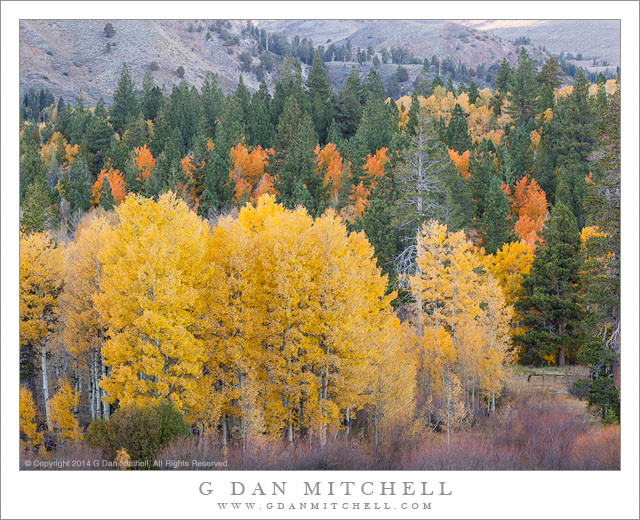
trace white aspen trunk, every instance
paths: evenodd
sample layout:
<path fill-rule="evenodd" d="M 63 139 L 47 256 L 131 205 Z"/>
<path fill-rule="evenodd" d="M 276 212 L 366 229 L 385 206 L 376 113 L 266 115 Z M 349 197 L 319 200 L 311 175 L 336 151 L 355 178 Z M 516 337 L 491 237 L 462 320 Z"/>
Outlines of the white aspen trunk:
<path fill-rule="evenodd" d="M 293 442 L 292 423 L 292 410 L 290 407 L 289 412 L 288 431 L 288 440 L 290 444 Z"/>
<path fill-rule="evenodd" d="M 222 442 L 224 447 L 226 448 L 227 444 L 227 440 L 228 432 L 227 433 L 228 427 L 227 422 L 227 418 L 226 413 L 225 415 L 222 419 Z"/>
<path fill-rule="evenodd" d="M 96 411 L 97 418 L 100 419 L 104 418 L 101 403 L 99 383 L 99 375 L 98 356 L 95 351 L 93 355 L 94 367 L 94 383 L 95 389 Z"/>
<path fill-rule="evenodd" d="M 350 407 L 347 407 L 346 414 L 346 436 L 348 437 L 350 433 Z"/>
<path fill-rule="evenodd" d="M 108 394 L 104 389 L 100 389 L 102 397 L 103 418 L 108 420 L 110 417 L 110 404 L 108 400 Z M 102 380 L 106 379 L 106 367 L 104 361 L 104 357 L 100 353 L 101 377 Z"/>
<path fill-rule="evenodd" d="M 95 386 L 93 374 L 94 368 L 92 364 L 90 365 L 89 386 L 90 408 L 92 423 L 96 419 L 95 398 L 94 399 L 95 390 Z"/>
<path fill-rule="evenodd" d="M 78 360 L 76 359 L 74 371 L 74 380 L 75 378 L 74 391 L 77 395 L 80 391 L 79 386 L 79 375 L 78 364 Z M 73 407 L 73 412 L 74 416 L 77 416 L 78 412 L 78 408 L 77 405 Z"/>
<path fill-rule="evenodd" d="M 44 339 L 41 342 L 41 369 L 43 381 L 43 389 L 44 403 L 46 422 L 48 429 L 50 430 L 52 429 L 49 406 L 49 397 L 48 374 L 47 370 L 46 349 L 46 343 Z"/>

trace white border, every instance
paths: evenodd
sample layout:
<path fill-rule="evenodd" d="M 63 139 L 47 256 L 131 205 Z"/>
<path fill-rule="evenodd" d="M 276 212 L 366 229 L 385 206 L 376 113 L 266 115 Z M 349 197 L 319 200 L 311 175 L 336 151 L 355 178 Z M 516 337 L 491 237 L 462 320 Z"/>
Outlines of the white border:
<path fill-rule="evenodd" d="M 212 481 L 214 489 L 226 489 L 227 480 L 257 481 L 288 481 L 289 488 L 304 480 L 447 481 L 454 494 L 450 497 L 432 497 L 432 511 L 415 513 L 414 518 L 638 518 L 638 276 L 638 3 L 632 2 L 178 2 L 2 2 L 2 72 L 2 223 L 2 408 L 2 518 L 218 518 L 224 514 L 214 506 L 218 499 L 199 495 L 197 489 L 201 481 Z M 18 19 L 23 18 L 194 18 L 201 19 L 230 18 L 279 19 L 318 18 L 388 18 L 395 15 L 400 18 L 486 19 L 490 17 L 520 19 L 561 18 L 622 19 L 622 165 L 623 180 L 622 267 L 623 276 L 622 297 L 623 347 L 622 378 L 623 456 L 621 472 L 198 472 L 90 472 L 18 472 L 18 326 L 18 156 Z M 400 517 L 400 511 L 307 511 L 259 510 L 262 518 L 332 517 L 371 518 Z M 247 517 L 247 511 L 239 511 L 235 517 Z"/>

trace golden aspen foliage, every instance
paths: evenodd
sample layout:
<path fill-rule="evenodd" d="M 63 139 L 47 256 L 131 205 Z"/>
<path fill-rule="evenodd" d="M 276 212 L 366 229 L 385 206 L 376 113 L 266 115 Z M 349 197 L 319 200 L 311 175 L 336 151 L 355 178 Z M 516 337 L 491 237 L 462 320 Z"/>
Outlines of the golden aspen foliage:
<path fill-rule="evenodd" d="M 372 376 L 371 360 L 376 357 L 374 337 L 379 333 L 392 296 L 385 296 L 386 278 L 381 275 L 373 257 L 373 250 L 362 234 L 349 234 L 341 220 L 332 211 L 314 221 L 302 207 L 286 211 L 272 196 L 266 195 L 258 200 L 256 206 L 246 205 L 235 221 L 230 217 L 223 218 L 212 231 L 211 262 L 214 274 L 209 290 L 220 295 L 217 300 L 209 302 L 207 310 L 210 325 L 209 344 L 220 354 L 211 368 L 225 387 L 225 398 L 240 402 L 224 404 L 225 412 L 240 418 L 242 427 L 263 423 L 266 432 L 291 438 L 295 432 L 307 431 L 324 441 L 329 430 L 338 428 L 347 407 L 353 411 L 363 406 L 367 400 L 365 393 Z"/>
<path fill-rule="evenodd" d="M 77 359 L 84 359 L 91 350 L 100 351 L 102 326 L 99 315 L 92 302 L 99 289 L 103 266 L 98 259 L 98 255 L 105 242 L 112 224 L 109 224 L 105 216 L 97 214 L 85 217 L 83 225 L 79 225 L 73 240 L 69 243 L 64 252 L 64 290 L 61 296 L 61 317 L 64 325 L 63 336 L 67 352 Z"/>
<path fill-rule="evenodd" d="M 513 310 L 506 302 L 498 280 L 491 274 L 484 271 L 482 253 L 475 250 L 463 231 L 449 232 L 446 226 L 432 220 L 423 225 L 417 236 L 417 268 L 415 276 L 409 278 L 416 305 L 416 318 L 419 336 L 419 353 L 421 369 L 420 384 L 426 386 L 432 399 L 433 413 L 441 420 L 446 416 L 448 431 L 463 420 L 464 412 L 457 401 L 462 393 L 466 395 L 466 402 L 475 403 L 478 396 L 493 397 L 502 387 L 504 379 L 504 366 L 510 362 L 509 350 L 510 346 L 509 326 Z M 446 413 L 435 406 L 438 398 L 446 409 Z"/>
<path fill-rule="evenodd" d="M 132 194 L 116 210 L 120 222 L 107 233 L 98 259 L 103 266 L 99 293 L 93 298 L 107 337 L 102 349 L 105 363 L 110 369 L 110 375 L 99 384 L 108 392 L 110 402 L 119 402 L 123 407 L 133 403 L 144 406 L 170 399 L 189 419 L 200 398 L 199 379 L 203 372 L 204 348 L 199 335 L 200 326 L 203 264 L 205 257 L 208 229 L 206 224 L 172 193 L 166 193 L 156 201 Z"/>
<path fill-rule="evenodd" d="M 457 97 L 443 87 L 437 86 L 432 95 L 428 97 L 418 96 L 421 111 L 425 116 L 438 120 L 442 118 L 447 126 L 456 103 L 460 105 L 466 117 L 470 135 L 474 143 L 489 138 L 497 147 L 504 132 L 501 128 L 512 120 L 504 111 L 496 119 L 489 104 L 492 95 L 489 89 L 481 90 L 475 104 L 470 103 L 467 92 L 462 92 Z M 404 96 L 396 101 L 399 112 L 399 128 L 403 131 L 408 123 L 408 116 L 412 101 L 411 96 Z"/>
<path fill-rule="evenodd" d="M 54 433 L 58 435 L 58 444 L 63 446 L 66 441 L 80 441 L 83 437 L 78 421 L 74 415 L 74 411 L 77 407 L 79 403 L 79 392 L 75 392 L 65 378 L 61 383 L 57 392 L 50 400 L 50 406 L 52 429 Z"/>
<path fill-rule="evenodd" d="M 522 284 L 524 276 L 528 275 L 531 269 L 534 257 L 533 248 L 522 240 L 517 242 L 506 243 L 493 255 L 486 255 L 484 259 L 485 267 L 495 278 L 502 289 L 505 302 L 513 308 L 522 295 Z M 510 326 L 512 336 L 523 333 L 520 314 L 514 310 Z"/>
<path fill-rule="evenodd" d="M 115 460 L 114 460 L 119 470 L 127 470 L 130 466 L 130 462 L 131 458 L 125 448 L 120 448 L 122 449 L 117 450 Z"/>
<path fill-rule="evenodd" d="M 55 244 L 49 232 L 27 234 L 20 232 L 20 340 L 21 346 L 31 345 L 40 346 L 54 330 L 58 315 L 58 299 L 62 286 L 62 248 Z"/>
<path fill-rule="evenodd" d="M 63 151 L 63 162 L 57 166 L 72 165 L 79 148 L 78 144 L 71 146 L 65 139 L 60 132 L 56 131 L 52 135 L 47 143 L 43 144 L 40 150 L 40 154 L 47 168 L 49 167 L 52 153 L 56 153 L 60 147 Z"/>
<path fill-rule="evenodd" d="M 20 432 L 28 439 L 25 441 L 21 439 L 20 443 L 22 447 L 31 447 L 35 448 L 41 444 L 43 436 L 38 430 L 37 419 L 37 410 L 31 392 L 24 386 L 20 386 Z"/>
<path fill-rule="evenodd" d="M 378 345 L 379 356 L 374 363 L 374 373 L 371 384 L 372 403 L 371 405 L 374 418 L 374 434 L 375 442 L 388 443 L 401 438 L 413 435 L 418 424 L 414 422 L 417 389 L 416 388 L 417 362 L 412 347 L 415 342 L 415 334 L 408 323 L 401 323 L 394 315 L 389 315 L 375 341 Z"/>

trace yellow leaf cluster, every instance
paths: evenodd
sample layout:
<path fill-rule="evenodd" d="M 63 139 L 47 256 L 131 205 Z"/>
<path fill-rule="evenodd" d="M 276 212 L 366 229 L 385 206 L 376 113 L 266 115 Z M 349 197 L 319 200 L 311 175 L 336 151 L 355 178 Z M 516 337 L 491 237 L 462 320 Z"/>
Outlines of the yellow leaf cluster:
<path fill-rule="evenodd" d="M 77 407 L 79 403 L 79 393 L 74 391 L 67 380 L 63 380 L 58 391 L 50 400 L 49 404 L 52 424 L 54 432 L 58 433 L 60 446 L 67 441 L 79 441 L 83 438 L 78 421 L 74 415 L 74 411 Z"/>
<path fill-rule="evenodd" d="M 20 386 L 20 430 L 27 440 L 21 440 L 21 445 L 24 447 L 32 447 L 34 448 L 41 444 L 43 435 L 37 429 L 37 412 L 31 392 L 24 386 Z"/>

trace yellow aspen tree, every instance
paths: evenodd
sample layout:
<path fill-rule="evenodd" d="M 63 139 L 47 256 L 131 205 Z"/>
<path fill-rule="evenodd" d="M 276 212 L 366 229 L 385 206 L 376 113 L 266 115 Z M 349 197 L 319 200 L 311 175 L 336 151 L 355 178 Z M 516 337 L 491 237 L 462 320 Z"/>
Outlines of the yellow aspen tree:
<path fill-rule="evenodd" d="M 58 317 L 58 301 L 62 286 L 62 249 L 55 244 L 48 232 L 26 235 L 21 232 L 20 239 L 20 345 L 26 358 L 31 351 L 34 355 L 37 348 L 40 352 L 40 368 L 42 379 L 44 409 L 47 426 L 51 428 L 49 405 L 49 383 L 47 359 L 48 351 L 48 340 L 55 331 Z"/>
<path fill-rule="evenodd" d="M 522 282 L 525 276 L 530 272 L 534 256 L 532 247 L 522 240 L 517 242 L 506 243 L 493 255 L 486 255 L 484 258 L 485 268 L 495 277 L 503 291 L 506 304 L 514 307 L 516 303 L 522 295 Z M 514 310 L 511 325 L 511 335 L 523 334 L 524 330 L 522 327 L 520 315 Z"/>
<path fill-rule="evenodd" d="M 258 380 L 262 346 L 259 307 L 255 304 L 261 297 L 262 285 L 261 278 L 266 271 L 258 262 L 259 258 L 258 252 L 259 244 L 257 231 L 262 228 L 261 219 L 273 211 L 284 212 L 283 208 L 276 205 L 273 197 L 263 197 L 255 208 L 249 204 L 242 209 L 238 220 L 229 216 L 219 219 L 211 234 L 207 257 L 206 288 L 205 309 L 206 323 L 204 331 L 206 356 L 206 372 L 201 385 L 217 398 L 208 399 L 202 416 L 207 418 L 202 427 L 210 429 L 221 425 L 223 445 L 229 436 L 229 423 L 237 419 L 244 449 L 263 429 Z"/>
<path fill-rule="evenodd" d="M 349 234 L 339 218 L 331 212 L 314 221 L 302 207 L 291 211 L 276 203 L 273 196 L 265 195 L 258 200 L 256 206 L 247 205 L 241 210 L 237 219 L 223 218 L 212 231 L 212 269 L 225 273 L 223 282 L 213 280 L 211 287 L 229 280 L 229 288 L 218 304 L 213 304 L 207 312 L 211 329 L 210 344 L 219 351 L 218 373 L 223 385 L 229 413 L 247 417 L 255 424 L 257 417 L 272 436 L 283 435 L 292 441 L 294 433 L 308 433 L 324 442 L 329 432 L 339 428 L 342 418 L 364 405 L 367 400 L 365 393 L 371 380 L 375 338 L 383 328 L 383 315 L 388 312 L 391 296 L 385 296 L 386 278 L 381 275 L 373 256 L 373 250 L 362 234 Z M 257 410 L 248 401 L 255 395 L 262 409 Z"/>
<path fill-rule="evenodd" d="M 51 399 L 50 404 L 52 431 L 57 435 L 58 445 L 63 446 L 66 441 L 79 441 L 83 438 L 78 421 L 75 416 L 73 411 L 77 408 L 79 401 L 79 393 L 74 391 L 68 381 L 65 378 L 62 382 L 57 392 Z"/>
<path fill-rule="evenodd" d="M 26 437 L 26 441 L 21 439 L 20 443 L 22 447 L 31 447 L 35 448 L 41 444 L 43 435 L 38 431 L 37 418 L 37 410 L 31 392 L 24 386 L 20 386 L 20 433 Z"/>
<path fill-rule="evenodd" d="M 435 221 L 429 221 L 422 226 L 417 237 L 417 274 L 410 279 L 412 290 L 418 305 L 418 332 L 423 335 L 420 340 L 424 383 L 428 386 L 430 400 L 435 406 L 438 399 L 443 400 L 445 413 L 436 406 L 433 411 L 438 421 L 446 420 L 446 427 L 449 432 L 464 416 L 464 406 L 457 403 L 463 391 L 461 378 L 465 379 L 470 357 L 466 342 L 470 339 L 471 323 L 478 315 L 480 307 L 475 295 L 479 281 L 480 258 L 462 231 L 454 233 L 449 232 L 446 227 Z"/>
<path fill-rule="evenodd" d="M 135 195 L 128 197 L 116 210 L 120 223 L 108 232 L 98 258 L 103 266 L 99 292 L 93 300 L 106 331 L 106 340 L 102 348 L 105 363 L 111 371 L 100 384 L 107 392 L 110 403 L 118 402 L 123 406 L 135 403 L 144 407 L 169 399 L 189 420 L 201 397 L 199 383 L 205 360 L 203 342 L 199 335 L 203 279 L 202 275 L 207 246 L 208 226 L 172 193 L 166 193 L 156 201 Z"/>
<path fill-rule="evenodd" d="M 99 291 L 103 268 L 98 256 L 112 227 L 117 221 L 113 213 L 108 213 L 103 210 L 95 210 L 84 218 L 76 231 L 73 241 L 68 244 L 64 256 L 64 290 L 61 296 L 61 318 L 63 325 L 62 335 L 67 351 L 75 360 L 75 372 L 76 390 L 78 390 L 83 379 L 88 382 L 91 419 L 101 418 L 108 419 L 110 415 L 110 407 L 105 390 L 99 387 L 100 380 L 106 377 L 106 368 L 101 350 L 104 339 L 105 328 L 93 301 Z"/>
<path fill-rule="evenodd" d="M 415 412 L 416 396 L 416 376 L 417 368 L 414 354 L 411 350 L 411 345 L 415 341 L 414 334 L 407 324 L 402 324 L 395 316 L 389 315 L 383 327 L 375 341 L 378 348 L 379 355 L 374 363 L 374 374 L 371 384 L 371 393 L 373 397 L 372 409 L 374 426 L 374 444 L 385 443 L 413 434 L 412 427 Z"/>
<path fill-rule="evenodd" d="M 321 443 L 326 438 L 327 430 L 331 423 L 336 424 L 344 409 L 354 410 L 361 408 L 364 403 L 363 394 L 370 378 L 369 361 L 376 358 L 375 346 L 377 337 L 385 327 L 385 311 L 394 295 L 384 296 L 386 277 L 382 276 L 373 256 L 373 249 L 361 232 L 348 234 L 344 224 L 332 211 L 315 220 L 311 233 L 314 244 L 315 265 L 319 268 L 315 286 L 316 294 L 315 299 L 319 307 L 318 318 L 318 340 L 322 356 L 315 370 L 321 382 L 320 387 L 319 414 Z"/>
<path fill-rule="evenodd" d="M 481 309 L 477 320 L 481 333 L 482 343 L 480 359 L 482 363 L 479 372 L 479 386 L 487 396 L 488 406 L 495 412 L 495 395 L 504 387 L 505 372 L 504 368 L 512 362 L 511 347 L 510 325 L 514 309 L 506 303 L 503 292 L 498 282 L 492 275 L 488 274 L 480 287 L 479 296 L 481 303 Z"/>

